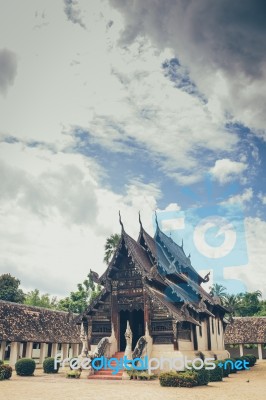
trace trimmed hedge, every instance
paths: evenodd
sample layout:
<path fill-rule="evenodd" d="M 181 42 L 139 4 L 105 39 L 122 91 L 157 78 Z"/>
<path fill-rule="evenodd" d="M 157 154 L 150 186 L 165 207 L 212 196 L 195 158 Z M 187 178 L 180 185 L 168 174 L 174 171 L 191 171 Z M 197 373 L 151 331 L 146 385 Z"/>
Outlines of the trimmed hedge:
<path fill-rule="evenodd" d="M 223 363 L 226 363 L 226 367 L 231 366 L 229 367 L 230 369 L 230 374 L 233 373 L 237 373 L 237 371 L 234 367 L 234 365 L 236 361 L 236 359 L 232 358 L 228 358 L 224 360 L 223 359 Z"/>
<path fill-rule="evenodd" d="M 36 366 L 35 361 L 31 359 L 25 358 L 21 358 L 23 359 L 18 360 L 15 365 L 15 368 L 17 375 L 22 376 L 32 376 L 35 370 Z"/>
<path fill-rule="evenodd" d="M 58 373 L 59 368 L 61 363 L 57 362 L 57 367 L 58 368 L 54 369 L 54 360 L 56 360 L 52 357 L 48 357 L 44 360 L 43 364 L 43 368 L 44 372 L 45 373 L 49 374 Z"/>
<path fill-rule="evenodd" d="M 221 361 L 223 365 L 222 369 L 223 375 L 223 377 L 228 377 L 231 372 L 231 365 L 229 363 L 224 366 L 225 360 L 221 360 Z"/>
<path fill-rule="evenodd" d="M 192 369 L 188 371 L 196 372 L 197 376 L 197 385 L 199 386 L 208 385 L 208 384 L 210 380 L 210 374 L 209 370 L 206 370 L 204 365 L 199 369 L 194 368 L 192 364 L 188 365 L 193 368 Z M 201 363 L 197 362 L 195 365 L 196 367 L 200 367 L 201 365 Z"/>
<path fill-rule="evenodd" d="M 209 370 L 210 378 L 210 382 L 215 382 L 224 380 L 223 379 L 223 368 L 217 365 L 221 362 L 219 361 L 215 361 L 214 364 L 215 364 L 215 368 L 211 370 Z"/>
<path fill-rule="evenodd" d="M 244 357 L 248 359 L 250 363 L 250 367 L 254 366 L 256 364 L 257 358 L 256 356 L 251 354 L 246 354 L 248 355 L 244 355 L 246 356 Z"/>
<path fill-rule="evenodd" d="M 159 375 L 159 379 L 161 386 L 168 387 L 190 387 L 197 386 L 198 382 L 197 375 L 197 373 L 192 371 L 186 371 L 184 372 L 168 372 L 162 373 Z"/>
<path fill-rule="evenodd" d="M 1 363 L 0 366 L 0 381 L 2 380 L 6 380 L 11 378 L 10 377 L 12 376 L 12 367 L 11 367 L 8 365 L 4 365 L 4 363 Z"/>

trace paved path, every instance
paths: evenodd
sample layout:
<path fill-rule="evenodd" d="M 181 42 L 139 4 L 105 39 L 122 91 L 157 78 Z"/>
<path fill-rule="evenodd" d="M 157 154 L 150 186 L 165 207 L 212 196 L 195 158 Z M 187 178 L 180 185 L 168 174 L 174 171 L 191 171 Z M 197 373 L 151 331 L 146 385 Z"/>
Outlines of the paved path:
<path fill-rule="evenodd" d="M 190 389 L 182 388 L 164 388 L 160 386 L 158 381 L 103 381 L 87 380 L 85 377 L 78 380 L 66 379 L 63 372 L 56 375 L 47 375 L 38 370 L 35 377 L 18 377 L 14 372 L 12 378 L 8 381 L 0 381 L 0 387 L 1 399 L 8 400 L 98 400 L 176 400 L 193 400 L 197 399 L 202 400 L 266 400 L 266 360 L 253 367 L 251 371 L 244 371 L 234 374 L 227 378 L 222 382 L 212 383 L 205 387 L 198 387 Z"/>

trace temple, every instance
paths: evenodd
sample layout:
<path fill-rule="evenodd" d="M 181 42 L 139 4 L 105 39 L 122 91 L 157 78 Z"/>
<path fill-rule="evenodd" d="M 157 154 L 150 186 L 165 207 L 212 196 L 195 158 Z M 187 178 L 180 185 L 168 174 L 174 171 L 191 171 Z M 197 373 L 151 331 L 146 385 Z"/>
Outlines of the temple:
<path fill-rule="evenodd" d="M 227 310 L 221 305 L 219 298 L 213 297 L 204 290 L 201 284 L 208 281 L 208 275 L 204 278 L 193 268 L 190 258 L 186 256 L 183 247 L 176 244 L 172 239 L 162 232 L 156 218 L 157 228 L 153 239 L 145 230 L 139 217 L 140 230 L 137 242 L 127 234 L 120 217 L 121 231 L 121 238 L 118 246 L 105 272 L 97 281 L 103 286 L 100 294 L 80 317 L 83 337 L 83 351 L 99 352 L 99 345 L 102 349 L 104 341 L 110 344 L 109 357 L 118 352 L 124 352 L 126 348 L 126 341 L 125 334 L 128 322 L 132 333 L 132 352 L 140 356 L 145 347 L 146 354 L 151 357 L 204 356 L 223 358 L 229 355 L 224 346 L 224 332 L 226 324 L 224 317 Z"/>

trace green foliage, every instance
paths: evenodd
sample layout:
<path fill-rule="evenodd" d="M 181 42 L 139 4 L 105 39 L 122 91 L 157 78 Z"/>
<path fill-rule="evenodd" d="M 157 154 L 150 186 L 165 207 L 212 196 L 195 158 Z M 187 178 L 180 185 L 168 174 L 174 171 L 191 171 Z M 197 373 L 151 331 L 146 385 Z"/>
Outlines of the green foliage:
<path fill-rule="evenodd" d="M 17 375 L 22 376 L 29 376 L 33 375 L 34 372 L 36 367 L 35 361 L 31 359 L 25 358 L 21 358 L 23 359 L 18 360 L 15 365 L 15 368 Z"/>
<path fill-rule="evenodd" d="M 209 288 L 210 290 L 210 295 L 212 296 L 219 297 L 220 299 L 222 304 L 223 304 L 227 293 L 226 292 L 226 287 L 217 283 L 215 283 Z"/>
<path fill-rule="evenodd" d="M 80 378 L 81 372 L 77 370 L 72 370 L 70 372 L 69 370 L 66 374 L 66 377 L 69 378 L 76 379 Z"/>
<path fill-rule="evenodd" d="M 2 362 L 0 365 L 0 381 L 2 380 L 6 380 L 11 378 L 10 377 L 12 376 L 12 367 L 8 366 L 10 365 L 4 365 Z"/>
<path fill-rule="evenodd" d="M 58 373 L 59 367 L 60 367 L 60 363 L 58 361 L 57 366 L 57 367 L 58 368 L 54 369 L 54 358 L 52 357 L 47 357 L 44 361 L 43 363 L 43 367 L 44 373 L 50 374 L 54 373 Z"/>
<path fill-rule="evenodd" d="M 210 375 L 209 370 L 205 369 L 205 366 L 201 367 L 203 368 L 198 369 L 194 368 L 191 364 L 189 365 L 192 369 L 190 370 L 197 373 L 197 385 L 199 386 L 208 385 L 208 384 L 210 380 Z M 194 364 L 196 365 L 194 366 L 198 367 L 202 364 L 199 362 L 198 362 Z"/>
<path fill-rule="evenodd" d="M 81 313 L 85 311 L 91 301 L 92 301 L 99 295 L 100 291 L 100 286 L 94 283 L 92 274 L 92 270 L 87 276 L 83 283 L 80 283 L 77 285 L 78 289 L 76 292 L 71 292 L 69 297 L 67 297 L 59 301 L 58 305 L 58 309 L 65 311 L 70 311 L 76 313 Z"/>
<path fill-rule="evenodd" d="M 221 362 L 219 361 L 215 361 L 214 364 L 215 364 L 215 368 L 209 371 L 210 382 L 222 381 L 223 379 L 223 369 L 217 365 Z"/>
<path fill-rule="evenodd" d="M 251 354 L 248 354 L 245 356 L 246 360 L 247 358 L 250 364 L 250 367 L 252 367 L 256 364 L 257 358 L 256 356 Z"/>
<path fill-rule="evenodd" d="M 8 273 L 9 274 L 4 274 L 0 276 L 0 300 L 8 301 L 13 302 L 19 303 L 23 303 L 25 296 L 23 292 L 19 287 L 20 283 L 20 280 L 12 276 Z"/>
<path fill-rule="evenodd" d="M 105 245 L 105 251 L 104 262 L 108 265 L 119 243 L 121 236 L 118 234 L 112 234 L 111 236 L 107 238 Z"/>
<path fill-rule="evenodd" d="M 234 366 L 236 359 L 232 358 L 227 358 L 222 362 L 225 363 L 226 369 L 228 365 L 229 367 L 227 368 L 230 368 L 230 374 L 233 373 L 237 373 L 237 371 Z"/>
<path fill-rule="evenodd" d="M 228 363 L 225 365 L 224 366 L 225 360 L 222 360 L 223 368 L 222 366 L 223 377 L 228 377 L 231 372 L 231 367 L 229 363 Z"/>
<path fill-rule="evenodd" d="M 190 387 L 197 386 L 198 382 L 197 372 L 191 371 L 187 371 L 183 372 L 166 372 L 162 373 L 159 375 L 159 379 L 161 386 L 168 387 Z"/>
<path fill-rule="evenodd" d="M 57 298 L 55 297 L 50 298 L 49 294 L 43 294 L 41 295 L 39 290 L 37 289 L 36 289 L 27 293 L 26 292 L 24 304 L 28 305 L 33 306 L 41 307 L 51 309 L 57 309 L 58 301 L 57 303 Z"/>

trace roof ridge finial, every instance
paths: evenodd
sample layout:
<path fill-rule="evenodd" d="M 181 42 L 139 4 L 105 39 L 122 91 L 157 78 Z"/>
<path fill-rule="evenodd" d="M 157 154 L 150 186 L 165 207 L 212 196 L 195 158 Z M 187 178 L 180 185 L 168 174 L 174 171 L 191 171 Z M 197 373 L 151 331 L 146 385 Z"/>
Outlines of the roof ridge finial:
<path fill-rule="evenodd" d="M 183 243 L 183 239 L 182 237 L 181 247 L 183 250 L 184 241 Z"/>
<path fill-rule="evenodd" d="M 155 219 L 157 227 L 159 230 L 158 218 L 157 217 L 157 213 L 155 209 Z"/>
<path fill-rule="evenodd" d="M 122 228 L 122 231 L 124 231 L 124 226 L 121 219 L 121 214 L 119 209 L 119 222 Z"/>
<path fill-rule="evenodd" d="M 142 231 L 143 229 L 143 227 L 141 219 L 140 210 L 139 212 L 139 221 L 141 229 Z"/>

